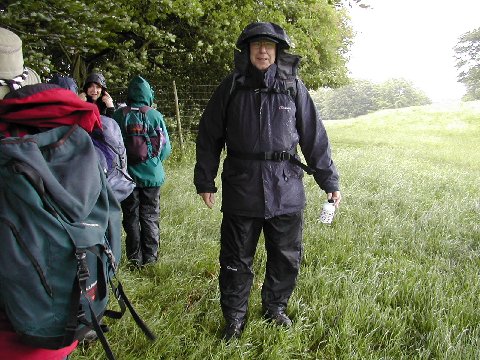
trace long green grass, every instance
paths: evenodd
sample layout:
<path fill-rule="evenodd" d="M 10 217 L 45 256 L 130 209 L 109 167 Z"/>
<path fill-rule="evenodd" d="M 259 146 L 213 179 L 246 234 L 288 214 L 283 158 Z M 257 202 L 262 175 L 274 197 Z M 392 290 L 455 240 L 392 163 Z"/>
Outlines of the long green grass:
<path fill-rule="evenodd" d="M 218 296 L 220 198 L 214 211 L 205 207 L 193 188 L 193 145 L 189 143 L 187 156 L 182 159 L 177 154 L 166 163 L 168 179 L 161 192 L 161 256 L 159 264 L 132 272 L 123 263 L 119 276 L 135 307 L 158 336 L 153 344 L 146 339 L 128 314 L 121 321 L 109 321 L 112 330 L 106 335 L 117 359 L 421 359 L 480 359 L 480 227 L 480 102 L 472 102 L 447 106 L 432 106 L 383 111 L 351 120 L 326 122 L 335 161 L 341 173 L 343 201 L 332 226 L 321 224 L 317 219 L 325 196 L 309 176 L 305 178 L 308 204 L 305 214 L 304 243 L 305 252 L 297 287 L 287 308 L 295 324 L 287 331 L 262 321 L 260 293 L 266 255 L 261 241 L 255 261 L 255 279 L 250 302 L 250 317 L 242 339 L 227 344 L 220 339 L 223 323 Z M 72 360 L 105 358 L 101 345 L 97 343 L 88 347 L 79 347 L 72 356 Z"/>

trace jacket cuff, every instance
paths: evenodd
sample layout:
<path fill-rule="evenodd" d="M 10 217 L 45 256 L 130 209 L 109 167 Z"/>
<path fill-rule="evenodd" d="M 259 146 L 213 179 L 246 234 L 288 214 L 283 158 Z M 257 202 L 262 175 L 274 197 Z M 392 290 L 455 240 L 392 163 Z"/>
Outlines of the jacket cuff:
<path fill-rule="evenodd" d="M 196 186 L 197 194 L 204 193 L 216 193 L 218 189 L 215 186 L 211 187 L 200 186 Z"/>

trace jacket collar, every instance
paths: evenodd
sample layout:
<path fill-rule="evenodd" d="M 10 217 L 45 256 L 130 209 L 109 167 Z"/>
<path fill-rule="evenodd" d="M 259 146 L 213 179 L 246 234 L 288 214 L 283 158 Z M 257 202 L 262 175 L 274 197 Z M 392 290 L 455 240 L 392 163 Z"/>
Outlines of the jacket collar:
<path fill-rule="evenodd" d="M 290 54 L 286 52 L 282 49 L 279 49 L 277 53 L 276 60 L 276 74 L 279 78 L 284 79 L 294 78 L 297 76 L 298 68 L 300 61 L 301 57 L 297 55 Z M 249 57 L 248 49 L 244 48 L 241 50 L 235 50 L 234 55 L 234 62 L 236 71 L 240 73 L 240 75 L 247 75 L 249 68 L 251 64 Z"/>

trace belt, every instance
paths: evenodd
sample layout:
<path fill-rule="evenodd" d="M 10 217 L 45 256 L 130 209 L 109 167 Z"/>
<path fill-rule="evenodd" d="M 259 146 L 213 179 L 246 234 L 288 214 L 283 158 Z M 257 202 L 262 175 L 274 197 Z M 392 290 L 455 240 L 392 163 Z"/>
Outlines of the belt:
<path fill-rule="evenodd" d="M 296 158 L 296 152 L 295 150 L 276 152 L 270 152 L 248 153 L 238 152 L 227 148 L 227 155 L 236 158 L 246 160 L 251 160 L 274 161 L 289 161 L 294 164 L 302 168 L 307 174 L 312 175 L 316 171 Z"/>

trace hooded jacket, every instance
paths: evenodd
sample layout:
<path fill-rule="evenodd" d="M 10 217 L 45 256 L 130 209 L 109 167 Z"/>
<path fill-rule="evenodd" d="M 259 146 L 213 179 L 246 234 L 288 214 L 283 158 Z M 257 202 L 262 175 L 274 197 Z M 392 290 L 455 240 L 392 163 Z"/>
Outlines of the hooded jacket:
<path fill-rule="evenodd" d="M 105 77 L 100 73 L 91 73 L 86 79 L 82 89 L 86 96 L 87 102 L 96 104 L 98 108 L 101 115 L 105 115 L 109 117 L 112 117 L 115 111 L 115 107 L 107 107 L 106 103 L 101 99 L 105 93 L 107 89 Z M 88 87 L 93 83 L 97 83 L 96 84 L 102 87 L 102 92 L 100 97 L 94 102 L 93 98 L 87 94 Z"/>
<path fill-rule="evenodd" d="M 216 192 L 215 179 L 219 166 L 220 154 L 223 147 L 236 152 L 255 154 L 266 152 L 294 151 L 299 144 L 308 165 L 316 171 L 314 175 L 316 183 L 326 192 L 339 191 L 338 174 L 332 159 L 329 142 L 325 129 L 307 89 L 301 80 L 296 78 L 299 57 L 285 52 L 291 41 L 279 26 L 269 23 L 254 23 L 243 31 L 237 42 L 238 49 L 235 54 L 235 71 L 224 79 L 212 96 L 201 118 L 197 140 L 197 161 L 194 172 L 194 183 L 198 193 L 207 192 Z M 228 155 L 223 163 L 222 182 L 222 211 L 238 215 L 267 218 L 301 211 L 305 206 L 305 195 L 302 179 L 304 175 L 302 169 L 289 161 L 247 160 L 233 157 Z M 276 63 L 271 65 L 264 73 L 250 64 L 248 46 L 250 39 L 267 36 L 277 41 Z M 288 84 L 293 78 L 296 83 L 296 98 L 294 99 L 286 92 Z"/>
<path fill-rule="evenodd" d="M 146 112 L 146 118 L 149 124 L 154 128 L 161 128 L 165 137 L 165 143 L 158 157 L 152 158 L 140 163 L 133 165 L 127 164 L 128 172 L 138 187 L 154 187 L 161 186 L 165 179 L 165 174 L 162 162 L 169 157 L 171 150 L 171 145 L 166 126 L 161 113 L 154 108 Z M 132 107 L 152 106 L 154 98 L 154 93 L 149 83 L 140 76 L 136 76 L 130 82 L 128 88 L 128 93 L 127 104 Z M 124 134 L 124 127 L 123 129 L 124 120 L 123 109 L 121 108 L 114 113 L 113 117 L 117 122 L 122 130 L 122 134 Z"/>

